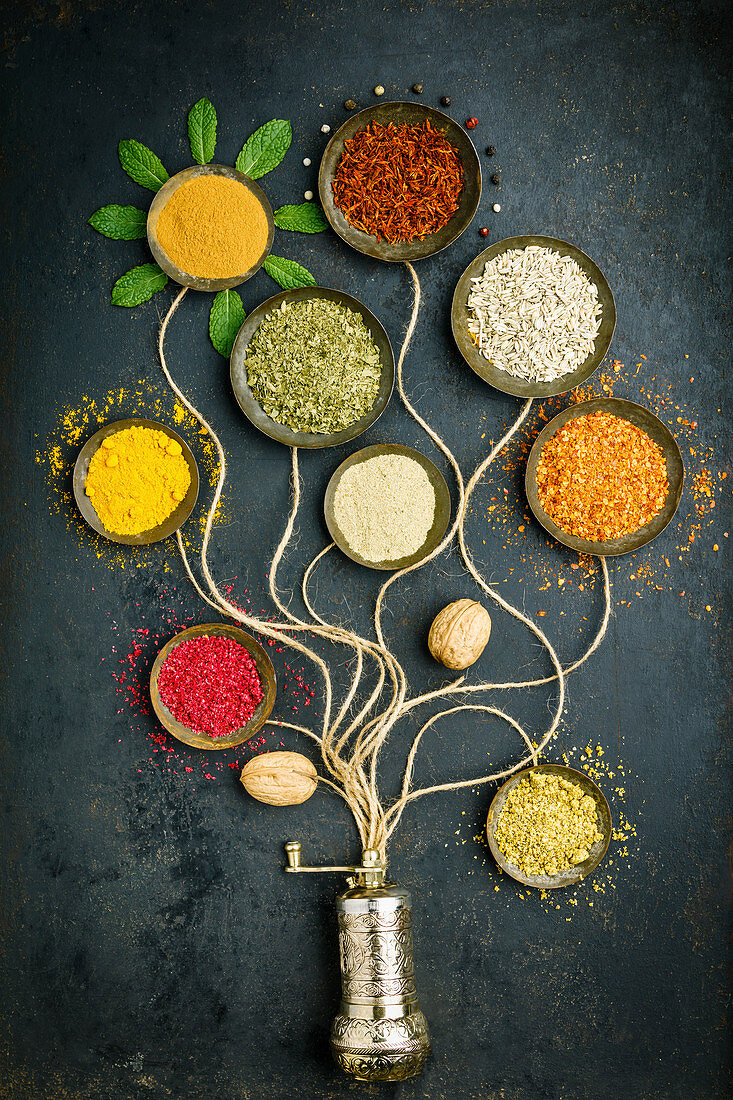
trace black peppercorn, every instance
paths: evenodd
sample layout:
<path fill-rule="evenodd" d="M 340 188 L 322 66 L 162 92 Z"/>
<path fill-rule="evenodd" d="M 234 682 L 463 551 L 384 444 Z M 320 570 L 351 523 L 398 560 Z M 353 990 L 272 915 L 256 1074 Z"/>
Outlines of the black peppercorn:
<path fill-rule="evenodd" d="M 447 107 L 451 105 L 451 98 L 448 96 L 443 96 L 441 99 L 441 104 L 442 106 Z"/>
<path fill-rule="evenodd" d="M 492 145 L 489 145 L 486 149 L 486 154 L 489 156 L 494 156 L 496 153 L 496 147 Z"/>
<path fill-rule="evenodd" d="M 421 94 L 423 90 L 423 86 L 421 83 L 417 83 L 412 86 L 412 91 L 417 94 Z"/>
<path fill-rule="evenodd" d="M 496 185 L 499 185 L 501 181 L 499 172 L 495 173 L 491 176 L 491 182 Z"/>
<path fill-rule="evenodd" d="M 344 104 L 345 109 L 351 111 L 355 109 L 357 105 L 353 99 L 347 99 Z"/>

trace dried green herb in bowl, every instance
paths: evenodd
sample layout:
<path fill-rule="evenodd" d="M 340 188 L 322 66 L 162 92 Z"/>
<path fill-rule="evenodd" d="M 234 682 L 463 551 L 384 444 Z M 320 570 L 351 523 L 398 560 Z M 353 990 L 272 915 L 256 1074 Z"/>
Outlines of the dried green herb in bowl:
<path fill-rule="evenodd" d="M 379 351 L 361 315 L 338 302 L 317 296 L 303 300 L 283 302 L 266 315 L 249 344 L 245 363 L 248 387 L 268 416 L 296 432 L 333 434 L 344 430 L 367 414 L 373 407 L 378 395 L 382 368 Z"/>

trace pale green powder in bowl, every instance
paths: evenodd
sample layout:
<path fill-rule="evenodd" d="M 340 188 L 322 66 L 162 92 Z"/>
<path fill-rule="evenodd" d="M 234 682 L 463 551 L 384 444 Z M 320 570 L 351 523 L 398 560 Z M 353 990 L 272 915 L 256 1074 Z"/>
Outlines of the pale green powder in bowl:
<path fill-rule="evenodd" d="M 416 553 L 425 544 L 434 521 L 436 505 L 435 491 L 424 468 L 411 457 L 385 453 L 355 464 L 346 469 L 339 481 L 333 500 L 334 518 L 350 548 L 367 562 L 397 561 Z"/>

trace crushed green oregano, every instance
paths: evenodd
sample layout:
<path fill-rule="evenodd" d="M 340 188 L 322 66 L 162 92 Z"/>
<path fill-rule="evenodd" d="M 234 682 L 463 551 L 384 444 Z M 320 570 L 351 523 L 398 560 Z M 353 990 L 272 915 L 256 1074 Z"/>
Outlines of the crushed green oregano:
<path fill-rule="evenodd" d="M 371 410 L 378 395 L 381 373 L 380 354 L 361 315 L 334 301 L 315 297 L 297 302 L 285 302 L 267 315 L 259 326 L 248 348 L 246 363 L 248 385 L 267 415 L 294 431 L 331 434 L 344 430 Z"/>

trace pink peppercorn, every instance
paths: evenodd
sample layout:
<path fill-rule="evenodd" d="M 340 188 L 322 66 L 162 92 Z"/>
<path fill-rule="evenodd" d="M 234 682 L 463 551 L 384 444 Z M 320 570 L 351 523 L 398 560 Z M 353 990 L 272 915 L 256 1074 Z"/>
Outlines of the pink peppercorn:
<path fill-rule="evenodd" d="M 468 129 L 474 129 L 478 124 L 478 119 L 475 117 L 470 117 L 465 122 L 465 127 Z"/>
<path fill-rule="evenodd" d="M 254 660 L 243 646 L 227 637 L 205 635 L 182 642 L 171 651 L 162 665 L 158 678 L 158 689 L 161 699 L 176 719 L 194 732 L 216 738 L 226 737 L 246 725 L 264 695 Z"/>
<path fill-rule="evenodd" d="M 481 227 L 479 230 L 479 234 L 483 237 L 487 237 L 489 232 L 487 227 Z"/>

